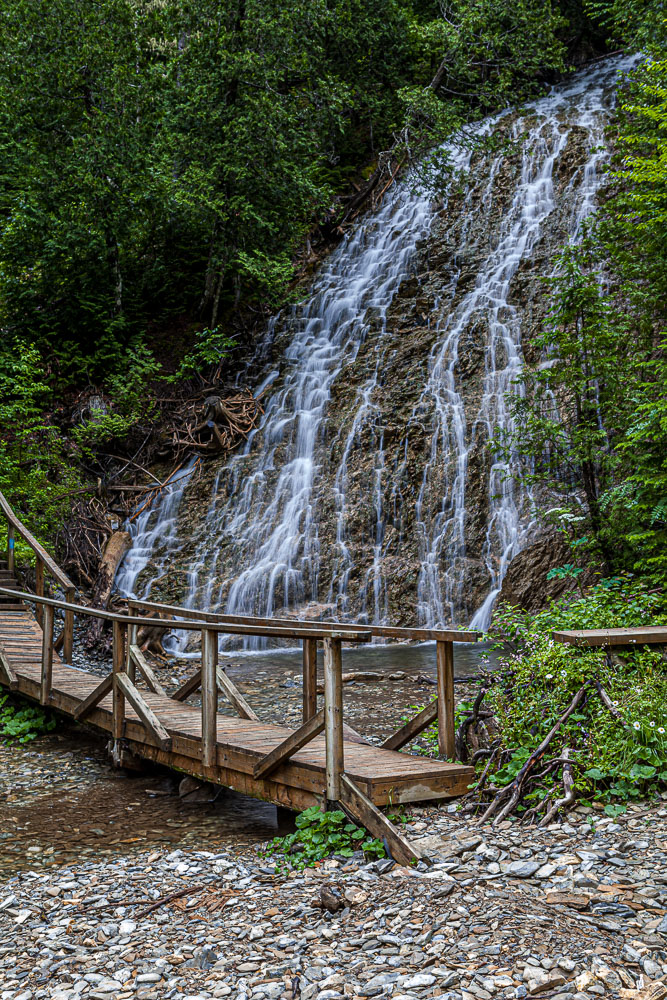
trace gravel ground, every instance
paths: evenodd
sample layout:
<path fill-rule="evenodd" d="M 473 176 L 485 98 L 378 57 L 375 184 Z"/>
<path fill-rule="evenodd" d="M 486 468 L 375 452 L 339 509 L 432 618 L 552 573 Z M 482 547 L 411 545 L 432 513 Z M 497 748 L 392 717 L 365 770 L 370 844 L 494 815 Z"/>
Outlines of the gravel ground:
<path fill-rule="evenodd" d="M 667 844 L 664 808 L 633 807 L 615 822 L 582 807 L 570 814 L 570 823 L 541 830 L 503 823 L 496 829 L 460 819 L 455 804 L 412 809 L 407 835 L 422 839 L 436 860 L 432 868 L 404 869 L 388 860 L 369 864 L 362 858 L 330 860 L 317 868 L 286 876 L 248 844 L 218 852 L 167 848 L 18 873 L 0 885 L 0 1000 L 31 1000 L 35 998 L 109 1000 L 228 997 L 279 998 L 391 997 L 395 1000 L 440 996 L 453 1000 L 483 1000 L 569 994 L 577 1000 L 606 996 L 660 1000 L 667 992 L 658 982 L 667 976 Z"/>

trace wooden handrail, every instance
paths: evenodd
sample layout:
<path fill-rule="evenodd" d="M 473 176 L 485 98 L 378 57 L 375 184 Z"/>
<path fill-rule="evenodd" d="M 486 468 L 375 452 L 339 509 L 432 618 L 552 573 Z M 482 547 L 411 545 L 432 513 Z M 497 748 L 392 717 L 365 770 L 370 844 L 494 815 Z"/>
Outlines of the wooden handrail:
<path fill-rule="evenodd" d="M 474 630 L 413 628 L 407 628 L 366 624 L 358 626 L 332 622 L 307 621 L 300 619 L 286 619 L 239 615 L 230 615 L 214 612 L 206 612 L 170 605 L 136 599 L 128 599 L 128 606 L 138 609 L 160 611 L 191 618 L 213 622 L 235 622 L 242 621 L 249 625 L 286 627 L 295 626 L 313 631 L 319 637 L 323 634 L 338 633 L 341 629 L 358 628 L 371 633 L 374 637 L 404 639 L 419 641 L 438 640 L 448 642 L 477 642 L 480 633 Z"/>
<path fill-rule="evenodd" d="M 137 615 L 124 615 L 95 608 L 74 604 L 56 599 L 43 597 L 21 591 L 0 587 L 1 594 L 41 606 L 48 606 L 125 625 L 146 625 L 159 626 L 168 630 L 173 629 L 195 631 L 207 630 L 221 634 L 236 634 L 282 638 L 335 638 L 347 641 L 365 643 L 371 640 L 371 631 L 366 629 L 339 629 L 335 634 L 328 631 L 319 633 L 299 628 L 264 627 L 252 625 L 211 622 L 207 620 L 190 620 L 182 621 L 173 619 L 147 618 L 137 619 Z"/>
<path fill-rule="evenodd" d="M 75 590 L 75 585 L 67 575 L 57 564 L 41 544 L 23 524 L 16 515 L 4 495 L 0 491 L 0 509 L 6 520 L 35 553 L 38 558 L 54 579 L 66 590 Z"/>

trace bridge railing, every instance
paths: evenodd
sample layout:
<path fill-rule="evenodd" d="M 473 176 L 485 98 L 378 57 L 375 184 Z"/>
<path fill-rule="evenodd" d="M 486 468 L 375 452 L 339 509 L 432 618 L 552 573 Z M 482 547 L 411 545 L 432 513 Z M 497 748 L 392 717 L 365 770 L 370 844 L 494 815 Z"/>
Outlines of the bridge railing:
<path fill-rule="evenodd" d="M 62 589 L 67 603 L 73 602 L 75 594 L 75 585 L 68 576 L 57 564 L 41 544 L 19 519 L 4 495 L 0 491 L 0 514 L 6 522 L 7 532 L 6 560 L 9 573 L 14 575 L 16 570 L 15 555 L 15 540 L 18 535 L 32 550 L 35 557 L 35 594 L 40 597 L 44 596 L 45 570 Z M 55 641 L 57 648 L 62 647 L 63 658 L 67 663 L 71 663 L 73 644 L 73 631 L 74 619 L 72 611 L 64 610 L 63 632 Z M 36 615 L 44 631 L 53 639 L 54 621 L 53 608 L 46 604 L 37 608 Z"/>
<path fill-rule="evenodd" d="M 248 627 L 298 629 L 308 634 L 302 638 L 303 724 L 307 723 L 318 714 L 317 687 L 317 644 L 319 639 L 338 632 L 342 629 L 357 628 L 369 632 L 371 637 L 393 640 L 435 641 L 437 697 L 421 712 L 385 741 L 384 748 L 397 750 L 406 745 L 437 719 L 439 754 L 450 759 L 455 758 L 454 642 L 467 643 L 478 641 L 478 633 L 471 630 L 416 628 L 370 625 L 353 625 L 289 619 L 229 615 L 134 599 L 129 599 L 128 608 L 133 611 L 168 615 L 181 620 L 196 619 L 223 624 L 243 622 Z M 327 657 L 335 654 L 327 653 L 326 640 L 324 646 L 325 696 L 326 702 Z M 332 702 L 333 690 L 328 699 Z"/>
<path fill-rule="evenodd" d="M 328 800 L 337 801 L 341 798 L 341 782 L 344 768 L 343 745 L 345 736 L 342 697 L 342 642 L 365 643 L 371 640 L 371 630 L 346 626 L 335 629 L 302 628 L 299 623 L 286 627 L 269 622 L 265 625 L 248 624 L 240 619 L 223 623 L 207 620 L 177 620 L 116 613 L 1 587 L 0 594 L 34 605 L 42 610 L 43 618 L 52 620 L 56 608 L 73 617 L 86 616 L 110 622 L 112 629 L 112 671 L 74 708 L 74 718 L 82 720 L 92 713 L 108 694 L 112 693 L 112 736 L 115 742 L 125 739 L 126 701 L 130 704 L 162 750 L 171 750 L 171 737 L 137 685 L 137 670 L 152 692 L 181 701 L 201 688 L 201 760 L 205 768 L 215 767 L 217 762 L 217 713 L 218 691 L 225 695 L 241 717 L 256 722 L 260 721 L 243 696 L 218 664 L 218 635 L 227 634 L 285 639 L 292 641 L 324 641 L 325 687 L 324 708 L 258 763 L 254 776 L 259 779 L 267 776 L 320 733 L 325 732 L 326 754 L 326 792 Z M 144 626 L 201 632 L 201 666 L 172 695 L 167 695 L 138 646 L 139 629 Z M 41 704 L 63 707 L 53 700 L 53 667 L 54 653 L 52 632 L 44 629 L 42 640 L 40 698 Z M 0 666 L 10 687 L 16 686 L 9 662 L 0 659 Z"/>

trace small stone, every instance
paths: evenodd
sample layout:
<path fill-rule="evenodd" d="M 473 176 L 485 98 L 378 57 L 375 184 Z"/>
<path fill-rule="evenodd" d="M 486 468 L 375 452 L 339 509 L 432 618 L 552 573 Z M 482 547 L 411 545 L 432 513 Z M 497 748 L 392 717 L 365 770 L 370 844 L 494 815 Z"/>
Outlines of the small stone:
<path fill-rule="evenodd" d="M 645 974 L 651 979 L 656 979 L 662 976 L 662 967 L 652 959 L 648 957 L 645 957 L 641 959 L 640 965 Z"/>
<path fill-rule="evenodd" d="M 531 979 L 528 984 L 528 991 L 531 995 L 535 995 L 544 991 L 554 989 L 563 985 L 566 981 L 565 977 L 560 973 L 548 972 L 544 972 L 540 977 Z"/>
<path fill-rule="evenodd" d="M 507 874 L 512 877 L 521 878 L 531 878 L 540 869 L 541 865 L 537 862 L 521 861 L 514 861 L 507 867 Z"/>
<path fill-rule="evenodd" d="M 320 900 L 321 906 L 329 911 L 329 912 L 334 913 L 343 908 L 343 902 L 339 892 L 331 887 L 325 886 L 320 889 Z"/>
<path fill-rule="evenodd" d="M 421 988 L 433 985 L 436 981 L 436 977 L 431 974 L 421 973 L 423 974 L 418 974 L 410 978 L 402 983 L 402 987 L 406 989 Z"/>
<path fill-rule="evenodd" d="M 365 902 L 368 898 L 368 893 L 356 886 L 350 886 L 345 889 L 344 896 L 345 900 L 351 905 L 359 905 Z"/>

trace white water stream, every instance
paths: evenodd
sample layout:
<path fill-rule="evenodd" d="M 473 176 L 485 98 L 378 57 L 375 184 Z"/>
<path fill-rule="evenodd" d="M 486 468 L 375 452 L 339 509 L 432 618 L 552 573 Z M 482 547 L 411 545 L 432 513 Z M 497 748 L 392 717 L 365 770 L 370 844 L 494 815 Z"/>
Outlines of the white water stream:
<path fill-rule="evenodd" d="M 424 454 L 414 506 L 418 569 L 414 619 L 433 625 L 463 622 L 470 554 L 468 532 L 471 461 L 477 456 L 476 476 L 483 478 L 485 537 L 476 558 L 488 581 L 484 598 L 473 611 L 472 625 L 486 627 L 509 563 L 531 539 L 533 528 L 531 496 L 511 475 L 513 465 L 494 457 L 478 462 L 497 429 L 512 429 L 506 396 L 522 366 L 522 314 L 513 297 L 512 281 L 541 238 L 559 197 L 568 199 L 567 236 L 575 239 L 584 218 L 594 209 L 604 151 L 603 140 L 617 74 L 633 65 L 630 58 L 605 60 L 540 99 L 512 121 L 512 138 L 520 149 L 520 169 L 499 223 L 497 219 L 496 185 L 505 152 L 488 158 L 482 170 L 466 149 L 452 150 L 453 165 L 467 177 L 455 259 L 466 255 L 473 225 L 477 234 L 473 277 L 461 292 L 455 275 L 447 296 L 433 304 L 432 327 L 435 334 L 426 377 L 398 447 L 388 452 L 378 391 L 391 361 L 392 331 L 387 316 L 401 285 L 408 279 L 438 211 L 426 194 L 413 192 L 407 182 L 392 188 L 376 215 L 364 219 L 331 254 L 314 281 L 309 299 L 273 321 L 269 337 L 291 338 L 267 384 L 275 381 L 261 425 L 241 451 L 217 471 L 205 525 L 194 540 L 183 537 L 188 524 L 177 526 L 178 506 L 191 472 L 189 468 L 157 508 L 136 520 L 134 546 L 119 571 L 116 587 L 123 593 L 148 593 L 175 553 L 194 552 L 187 561 L 188 605 L 267 615 L 321 600 L 333 616 L 380 621 L 388 617 L 392 570 L 386 567 L 387 496 L 398 509 L 407 500 L 398 498 L 411 435 L 417 423 L 429 427 L 430 443 Z M 363 486 L 372 510 L 366 563 L 355 562 L 350 539 L 350 460 L 363 446 L 370 471 Z M 474 404 L 467 400 L 459 371 L 468 330 L 481 326 L 484 331 L 484 373 Z M 339 423 L 331 394 L 338 380 L 355 379 L 355 362 L 368 337 L 373 360 L 358 385 L 353 419 Z M 584 159 L 558 194 L 555 173 L 574 136 L 584 147 Z M 323 547 L 321 525 L 325 517 L 335 518 L 335 543 Z M 479 246 L 479 231 L 488 219 L 488 239 Z M 492 130 L 492 121 L 480 124 L 479 132 Z M 137 580 L 150 561 L 150 575 Z M 354 602 L 350 598 L 352 580 L 356 577 Z M 326 566 L 326 590 L 319 583 Z"/>

